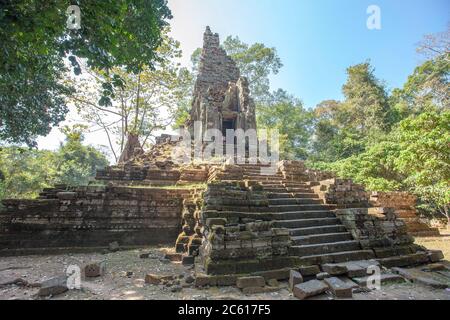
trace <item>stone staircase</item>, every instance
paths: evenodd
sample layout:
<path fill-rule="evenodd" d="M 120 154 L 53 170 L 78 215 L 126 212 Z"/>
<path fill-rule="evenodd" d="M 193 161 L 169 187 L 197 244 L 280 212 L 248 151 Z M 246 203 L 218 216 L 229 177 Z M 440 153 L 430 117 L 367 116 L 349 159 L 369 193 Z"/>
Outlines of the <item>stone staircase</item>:
<path fill-rule="evenodd" d="M 362 250 L 358 241 L 354 240 L 350 234 L 334 214 L 335 206 L 324 204 L 322 199 L 312 190 L 310 182 L 293 182 L 283 178 L 280 171 L 273 175 L 261 175 L 261 169 L 265 165 L 239 165 L 243 170 L 243 178 L 253 183 L 257 182 L 262 186 L 269 199 L 269 208 L 268 212 L 272 214 L 272 218 L 275 227 L 289 229 L 292 243 L 289 254 L 300 257 L 305 265 L 368 259 L 373 258 L 373 252 L 369 250 Z"/>

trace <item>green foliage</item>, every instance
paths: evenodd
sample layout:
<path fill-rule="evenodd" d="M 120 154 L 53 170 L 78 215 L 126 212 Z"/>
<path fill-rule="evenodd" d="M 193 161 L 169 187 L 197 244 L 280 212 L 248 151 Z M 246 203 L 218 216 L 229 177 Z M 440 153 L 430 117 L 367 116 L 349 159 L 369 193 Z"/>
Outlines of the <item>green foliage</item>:
<path fill-rule="evenodd" d="M 375 77 L 373 67 L 368 62 L 352 66 L 347 69 L 348 78 L 342 89 L 345 97 L 345 101 L 326 100 L 317 105 L 314 111 L 314 135 L 311 142 L 311 150 L 310 159 L 314 161 L 323 161 L 332 162 L 358 155 L 365 151 L 368 145 L 374 141 L 378 141 L 388 130 L 393 122 L 388 96 L 383 84 Z"/>
<path fill-rule="evenodd" d="M 7 148 L 2 148 L 0 152 L 0 169 L 4 175 L 2 192 L 0 198 L 22 198 L 35 197 L 42 188 L 49 187 L 53 181 L 56 172 L 54 164 L 56 159 L 55 154 L 49 151 L 40 151 L 32 149 L 26 149 L 15 147 L 9 147 Z"/>
<path fill-rule="evenodd" d="M 423 113 L 416 117 L 410 117 L 401 122 L 398 129 L 393 134 L 399 145 L 400 151 L 395 163 L 400 172 L 408 176 L 404 183 L 413 186 L 428 186 L 438 184 L 441 182 L 450 182 L 450 111 L 445 111 L 441 113 L 429 112 Z"/>
<path fill-rule="evenodd" d="M 420 197 L 425 207 L 436 209 L 444 215 L 448 215 L 448 209 L 450 201 L 450 111 L 438 112 L 425 112 L 417 116 L 412 116 L 400 122 L 398 126 L 382 141 L 370 145 L 365 152 L 333 163 L 319 163 L 318 167 L 336 172 L 338 176 L 350 178 L 365 185 L 369 190 L 383 191 L 406 190 L 413 192 Z"/>
<path fill-rule="evenodd" d="M 445 53 L 425 62 L 414 70 L 413 74 L 409 76 L 407 81 L 404 85 L 402 89 L 395 89 L 390 100 L 398 119 L 403 119 L 413 114 L 419 114 L 426 111 L 441 110 L 449 109 L 450 103 L 450 93 L 449 89 L 450 83 L 450 53 Z"/>
<path fill-rule="evenodd" d="M 258 128 L 263 129 L 277 129 L 280 135 L 280 156 L 285 159 L 305 159 L 307 155 L 307 151 L 308 141 L 311 134 L 312 126 L 312 114 L 303 108 L 301 101 L 281 89 L 274 93 L 270 103 L 259 105 L 257 109 L 257 118 Z"/>
<path fill-rule="evenodd" d="M 247 78 L 249 82 L 250 90 L 252 96 L 256 102 L 260 102 L 265 101 L 270 98 L 270 83 L 269 76 L 272 74 L 277 74 L 283 65 L 277 53 L 276 49 L 272 47 L 270 48 L 261 43 L 256 43 L 249 45 L 243 42 L 237 37 L 228 36 L 225 40 L 222 45 L 228 55 L 230 55 L 236 63 L 241 72 L 241 74 Z"/>
<path fill-rule="evenodd" d="M 401 182 L 403 178 L 401 174 L 396 170 L 394 161 L 399 152 L 399 148 L 397 144 L 390 141 L 383 141 L 368 148 L 366 152 L 329 164 L 327 170 L 336 172 L 339 177 L 351 178 L 356 182 L 364 184 L 369 190 L 384 191 L 391 191 L 401 189 Z"/>
<path fill-rule="evenodd" d="M 374 76 L 374 69 L 368 62 L 348 67 L 347 72 L 348 76 L 347 81 L 343 86 L 342 90 L 345 97 L 344 107 L 348 116 L 347 123 L 365 135 L 370 131 L 375 130 L 385 130 L 389 125 L 389 118 L 388 120 L 389 110 L 388 97 L 384 85 Z"/>
<path fill-rule="evenodd" d="M 92 177 L 96 175 L 96 170 L 103 168 L 109 164 L 104 154 L 100 152 L 92 146 L 86 146 L 82 145 L 83 137 L 82 133 L 85 128 L 81 126 L 76 126 L 72 128 L 66 127 L 63 130 L 66 136 L 66 142 L 61 146 L 56 154 L 55 171 L 56 171 L 55 178 L 56 183 L 71 185 L 86 185 Z"/>
<path fill-rule="evenodd" d="M 4 147 L 0 149 L 0 171 L 3 177 L 0 181 L 0 199 L 7 198 L 31 198 L 36 197 L 43 188 L 50 187 L 58 183 L 65 183 L 75 185 L 88 183 L 89 179 L 93 177 L 96 169 L 106 166 L 108 162 L 103 154 L 91 146 L 86 146 L 82 145 L 82 128 L 77 126 L 73 128 L 65 128 L 66 137 L 66 142 L 55 152 L 51 151 L 31 149 L 27 149 L 18 147 Z"/>
<path fill-rule="evenodd" d="M 48 1 L 26 0 L 5 0 L 0 9 L 0 41 L 2 45 L 0 59 L 0 139 L 12 143 L 26 143 L 33 146 L 35 135 L 44 135 L 50 132 L 51 128 L 63 120 L 67 111 L 65 97 L 71 94 L 73 88 L 60 81 L 66 71 L 64 60 L 67 57 L 75 74 L 80 74 L 80 58 L 84 60 L 90 67 L 107 70 L 117 66 L 123 66 L 131 72 L 138 72 L 143 65 L 151 65 L 157 58 L 156 50 L 161 42 L 160 30 L 167 24 L 165 20 L 172 17 L 165 0 L 131 0 L 71 1 L 56 0 Z M 66 11 L 70 3 L 79 5 L 81 12 L 81 30 L 68 30 L 66 24 L 67 16 Z M 112 78 L 105 81 L 105 87 L 111 88 L 121 82 Z M 113 95 L 113 90 L 105 90 L 103 102 L 107 105 L 109 96 Z"/>

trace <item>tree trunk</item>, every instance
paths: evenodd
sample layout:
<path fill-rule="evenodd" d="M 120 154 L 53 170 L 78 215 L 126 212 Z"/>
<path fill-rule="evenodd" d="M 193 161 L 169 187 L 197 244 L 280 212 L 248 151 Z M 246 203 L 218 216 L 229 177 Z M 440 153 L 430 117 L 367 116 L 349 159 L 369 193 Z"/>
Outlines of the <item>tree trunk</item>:
<path fill-rule="evenodd" d="M 138 135 L 133 134 L 129 133 L 127 137 L 127 141 L 120 157 L 118 163 L 123 163 L 127 162 L 138 155 L 142 154 L 143 150 L 141 144 L 140 144 Z"/>

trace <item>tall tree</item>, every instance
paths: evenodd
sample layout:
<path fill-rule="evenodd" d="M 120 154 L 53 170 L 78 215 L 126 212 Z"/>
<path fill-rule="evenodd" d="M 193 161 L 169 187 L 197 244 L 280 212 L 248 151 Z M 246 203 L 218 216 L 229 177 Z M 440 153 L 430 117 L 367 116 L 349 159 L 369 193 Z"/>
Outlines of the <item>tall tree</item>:
<path fill-rule="evenodd" d="M 67 111 L 65 97 L 71 93 L 73 88 L 61 82 L 65 69 L 64 59 L 68 58 L 75 75 L 80 73 L 80 61 L 84 60 L 88 66 L 106 71 L 118 66 L 124 66 L 128 71 L 136 73 L 140 71 L 143 65 L 150 64 L 157 59 L 156 50 L 161 41 L 161 29 L 167 24 L 166 20 L 172 17 L 167 5 L 167 0 L 106 0 L 101 1 L 61 0 L 42 1 L 34 0 L 3 0 L 0 9 L 0 41 L 2 45 L 0 57 L 0 140 L 8 142 L 33 144 L 36 135 L 45 135 L 64 118 Z M 81 13 L 80 29 L 67 29 L 68 16 L 66 12 L 70 4 L 79 6 Z M 104 90 L 105 97 L 104 102 L 108 102 L 108 97 L 113 94 L 111 90 Z M 109 78 L 105 83 L 118 84 L 118 80 Z"/>
<path fill-rule="evenodd" d="M 389 125 L 389 112 L 390 108 L 388 102 L 388 96 L 384 84 L 374 76 L 374 69 L 369 62 L 364 62 L 347 68 L 347 80 L 342 89 L 345 99 L 344 104 L 350 118 L 348 120 L 353 126 L 363 134 L 367 134 L 372 130 L 382 131 L 388 129 Z"/>
<path fill-rule="evenodd" d="M 257 120 L 258 128 L 263 129 L 277 129 L 280 135 L 280 156 L 285 159 L 306 159 L 308 143 L 311 135 L 312 123 L 312 115 L 310 111 L 305 110 L 301 101 L 283 90 L 279 89 L 272 96 L 271 100 L 266 104 L 261 104 L 257 111 Z"/>
<path fill-rule="evenodd" d="M 173 122 L 178 105 L 186 104 L 186 99 L 189 95 L 192 78 L 190 73 L 186 69 L 180 68 L 179 64 L 174 61 L 181 56 L 180 44 L 168 36 L 169 29 L 165 29 L 163 36 L 163 40 L 157 51 L 159 58 L 152 68 L 146 67 L 136 74 L 129 72 L 123 68 L 113 68 L 108 75 L 101 71 L 84 68 L 90 76 L 82 80 L 72 79 L 78 86 L 78 90 L 71 98 L 84 120 L 86 120 L 91 130 L 99 130 L 104 131 L 108 139 L 110 149 L 117 162 L 126 145 L 128 137 L 138 138 L 142 146 L 151 141 L 158 130 L 164 129 Z M 121 79 L 122 84 L 111 99 L 111 105 L 107 107 L 97 102 L 102 99 L 99 93 L 104 86 L 105 78 L 111 75 Z"/>
<path fill-rule="evenodd" d="M 418 46 L 417 51 L 427 58 L 422 64 L 415 68 L 414 72 L 409 76 L 407 81 L 401 89 L 395 89 L 391 97 L 391 101 L 397 116 L 397 120 L 403 119 L 412 114 L 419 114 L 425 111 L 440 110 L 450 109 L 450 39 L 450 24 L 445 32 L 425 36 L 424 40 Z"/>
<path fill-rule="evenodd" d="M 308 158 L 313 161 L 332 162 L 349 157 L 356 154 L 363 152 L 367 143 L 367 138 L 360 129 L 360 126 L 354 123 L 355 115 L 347 103 L 334 100 L 325 100 L 318 104 L 314 110 L 314 133 L 310 142 L 311 150 Z"/>

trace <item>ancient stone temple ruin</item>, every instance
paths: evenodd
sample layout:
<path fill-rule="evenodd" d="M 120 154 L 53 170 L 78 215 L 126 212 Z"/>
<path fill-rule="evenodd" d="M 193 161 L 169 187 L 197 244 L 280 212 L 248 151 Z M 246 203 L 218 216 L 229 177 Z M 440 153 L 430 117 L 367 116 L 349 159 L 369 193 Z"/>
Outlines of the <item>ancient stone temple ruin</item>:
<path fill-rule="evenodd" d="M 255 108 L 255 104 L 248 94 L 250 94 L 247 79 L 240 76 L 240 72 L 235 63 L 226 53 L 224 49 L 220 47 L 219 35 L 214 33 L 207 27 L 204 37 L 204 46 L 201 54 L 197 78 L 194 90 L 192 107 L 190 115 L 190 119 L 187 124 L 193 136 L 195 122 L 201 123 L 201 133 L 209 129 L 219 129 L 225 137 L 226 129 L 241 129 L 245 130 L 252 129 L 256 129 Z"/>
<path fill-rule="evenodd" d="M 44 190 L 36 200 L 3 200 L 5 208 L 0 214 L 0 254 L 9 254 L 57 251 L 74 251 L 103 248 L 115 242 L 122 248 L 126 248 L 157 244 L 173 244 L 183 264 L 195 264 L 196 286 L 217 285 L 236 285 L 246 291 L 257 292 L 267 290 L 266 281 L 290 279 L 293 285 L 317 277 L 347 276 L 364 282 L 367 266 L 400 267 L 439 261 L 444 258 L 440 251 L 431 251 L 415 244 L 412 236 L 408 232 L 408 222 L 397 215 L 400 209 L 392 207 L 385 195 L 372 196 L 364 187 L 346 179 L 340 179 L 328 173 L 310 170 L 300 161 L 279 161 L 275 174 L 263 175 L 261 170 L 268 164 L 196 163 L 175 164 L 171 158 L 171 151 L 177 143 L 166 138 L 159 139 L 151 149 L 117 165 L 98 171 L 95 184 L 87 186 L 57 186 Z M 220 130 L 256 128 L 254 103 L 250 97 L 247 80 L 241 76 L 236 65 L 220 46 L 219 37 L 207 28 L 204 37 L 204 43 L 188 128 L 193 129 L 194 121 L 201 121 L 202 129 L 215 128 Z M 295 295 L 305 297 L 305 290 L 294 287 Z M 339 285 L 333 282 L 339 280 L 327 280 L 329 287 L 336 289 Z M 329 288 L 321 282 L 315 284 L 321 290 Z M 402 198 L 408 195 L 395 195 Z"/>

